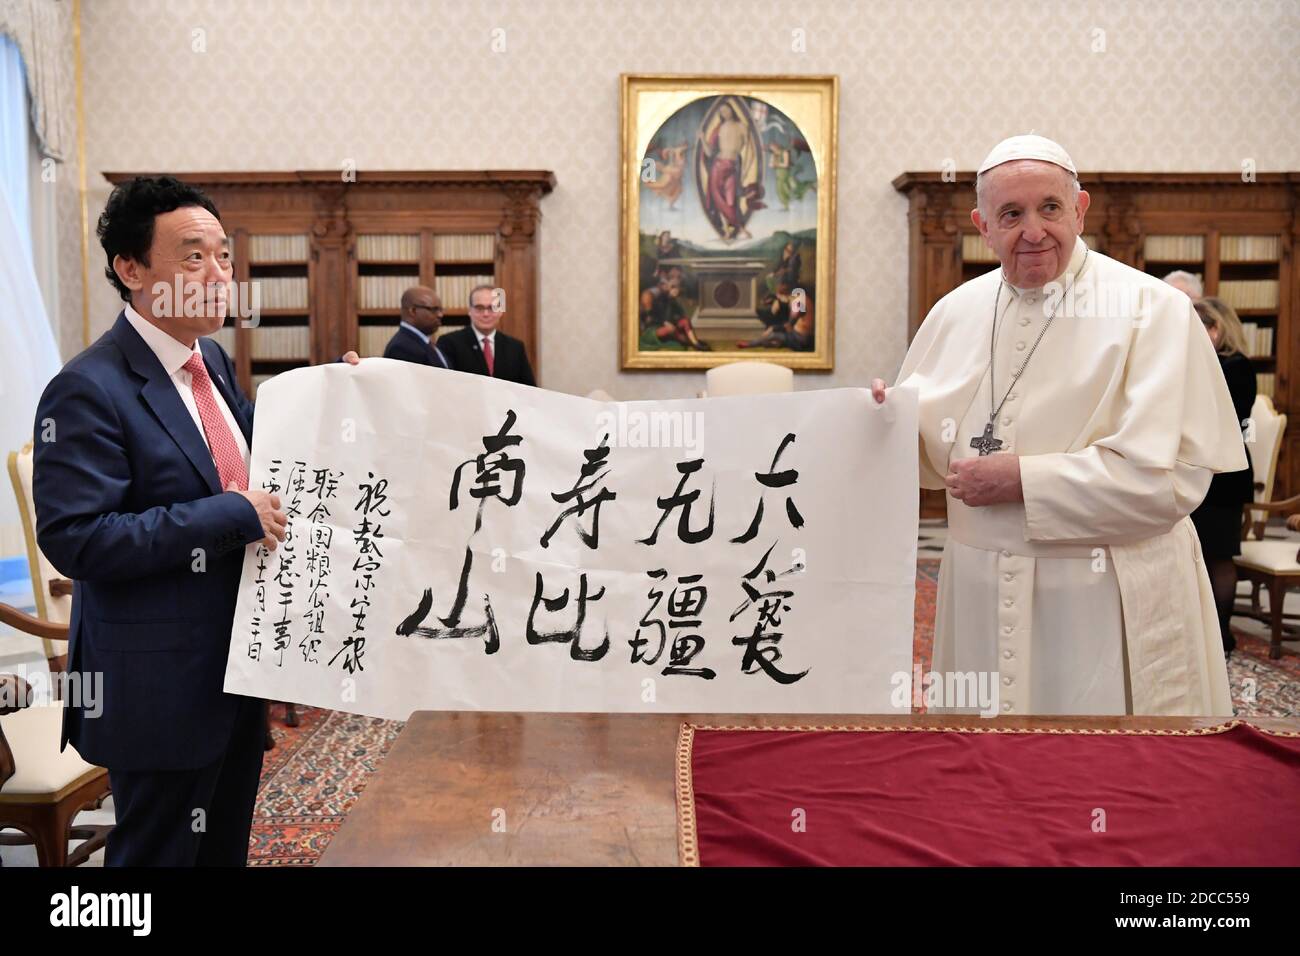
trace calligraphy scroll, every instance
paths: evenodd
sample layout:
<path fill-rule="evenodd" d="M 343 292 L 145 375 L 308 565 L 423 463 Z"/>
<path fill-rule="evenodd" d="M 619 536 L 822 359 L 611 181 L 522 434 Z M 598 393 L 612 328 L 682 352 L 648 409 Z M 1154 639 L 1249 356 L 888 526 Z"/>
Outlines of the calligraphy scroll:
<path fill-rule="evenodd" d="M 261 386 L 249 485 L 275 492 L 289 518 L 287 537 L 273 552 L 259 543 L 247 549 L 226 674 L 226 691 L 401 720 L 417 709 L 630 712 L 893 712 L 897 674 L 910 672 L 917 526 L 917 415 L 915 393 L 899 388 L 879 407 L 862 388 L 684 401 L 604 403 L 476 376 L 379 359 L 290 371 Z"/>

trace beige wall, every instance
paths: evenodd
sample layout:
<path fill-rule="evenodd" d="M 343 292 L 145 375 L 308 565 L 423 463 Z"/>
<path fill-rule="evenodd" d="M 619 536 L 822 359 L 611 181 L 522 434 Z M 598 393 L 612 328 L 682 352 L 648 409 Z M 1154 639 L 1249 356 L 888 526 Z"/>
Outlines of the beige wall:
<path fill-rule="evenodd" d="M 1251 157 L 1260 170 L 1300 169 L 1300 3 L 1160 0 L 1097 2 L 883 0 L 869 3 L 594 0 L 499 2 L 220 0 L 216 2 L 90 0 L 82 5 L 91 226 L 108 192 L 99 170 L 206 170 L 332 168 L 351 158 L 362 168 L 550 168 L 559 186 L 543 203 L 541 361 L 547 386 L 577 394 L 602 387 L 618 398 L 682 397 L 702 386 L 702 373 L 621 373 L 618 360 L 618 76 L 620 72 L 833 73 L 841 77 L 836 372 L 799 377 L 801 388 L 863 385 L 872 375 L 893 376 L 906 349 L 906 206 L 889 181 L 903 170 L 938 169 L 946 158 L 972 169 L 996 139 L 1030 130 L 1061 139 L 1081 168 L 1095 170 L 1232 170 Z M 107 328 L 117 310 L 92 234 L 91 334 Z M 80 297 L 63 298 L 64 344 L 80 337 Z M 491 52 L 492 30 L 505 30 L 506 52 Z M 793 30 L 806 30 L 806 53 L 792 51 Z M 193 30 L 205 30 L 206 52 L 193 52 Z"/>

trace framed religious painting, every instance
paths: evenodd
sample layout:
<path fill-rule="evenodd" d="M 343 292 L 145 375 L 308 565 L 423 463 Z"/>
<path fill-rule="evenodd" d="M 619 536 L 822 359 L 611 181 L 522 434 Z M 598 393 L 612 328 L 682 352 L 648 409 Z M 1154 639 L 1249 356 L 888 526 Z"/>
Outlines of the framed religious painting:
<path fill-rule="evenodd" d="M 707 368 L 742 359 L 769 361 L 796 369 L 831 370 L 833 366 L 838 78 L 833 76 L 626 75 L 621 76 L 621 344 L 623 369 Z"/>

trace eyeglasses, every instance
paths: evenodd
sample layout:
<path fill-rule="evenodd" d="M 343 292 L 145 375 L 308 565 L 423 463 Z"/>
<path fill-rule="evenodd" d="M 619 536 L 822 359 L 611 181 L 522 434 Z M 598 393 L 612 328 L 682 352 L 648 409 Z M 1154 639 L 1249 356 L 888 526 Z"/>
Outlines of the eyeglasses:
<path fill-rule="evenodd" d="M 483 312 L 493 312 L 497 311 L 491 303 L 486 304 L 473 304 L 469 306 L 470 311 Z"/>
<path fill-rule="evenodd" d="M 435 315 L 443 315 L 444 311 L 441 307 L 437 307 L 420 304 L 412 305 L 412 309 L 423 309 L 428 311 Z"/>

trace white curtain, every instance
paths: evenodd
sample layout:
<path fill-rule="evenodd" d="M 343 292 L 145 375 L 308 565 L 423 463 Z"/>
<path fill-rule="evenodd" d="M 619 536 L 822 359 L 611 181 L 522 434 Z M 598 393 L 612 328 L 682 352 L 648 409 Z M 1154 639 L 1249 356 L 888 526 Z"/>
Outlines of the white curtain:
<path fill-rule="evenodd" d="M 0 43 L 0 458 L 31 440 L 37 401 L 46 384 L 60 368 L 60 358 L 32 264 L 30 222 L 26 212 L 28 207 L 29 117 L 21 61 L 14 43 Z M 0 527 L 19 523 L 16 503 L 6 480 L 4 493 L 0 493 Z"/>
<path fill-rule="evenodd" d="M 31 261 L 29 189 L 29 176 L 31 128 L 27 114 L 27 95 L 25 91 L 25 69 L 18 45 L 9 37 L 0 35 L 0 187 L 9 199 L 9 206 L 23 236 L 22 248 Z"/>
<path fill-rule="evenodd" d="M 0 35 L 11 37 L 16 42 L 25 65 L 32 125 L 42 153 L 57 160 L 65 160 L 70 152 L 75 96 L 70 54 L 71 14 L 70 4 L 56 0 L 0 0 Z"/>

